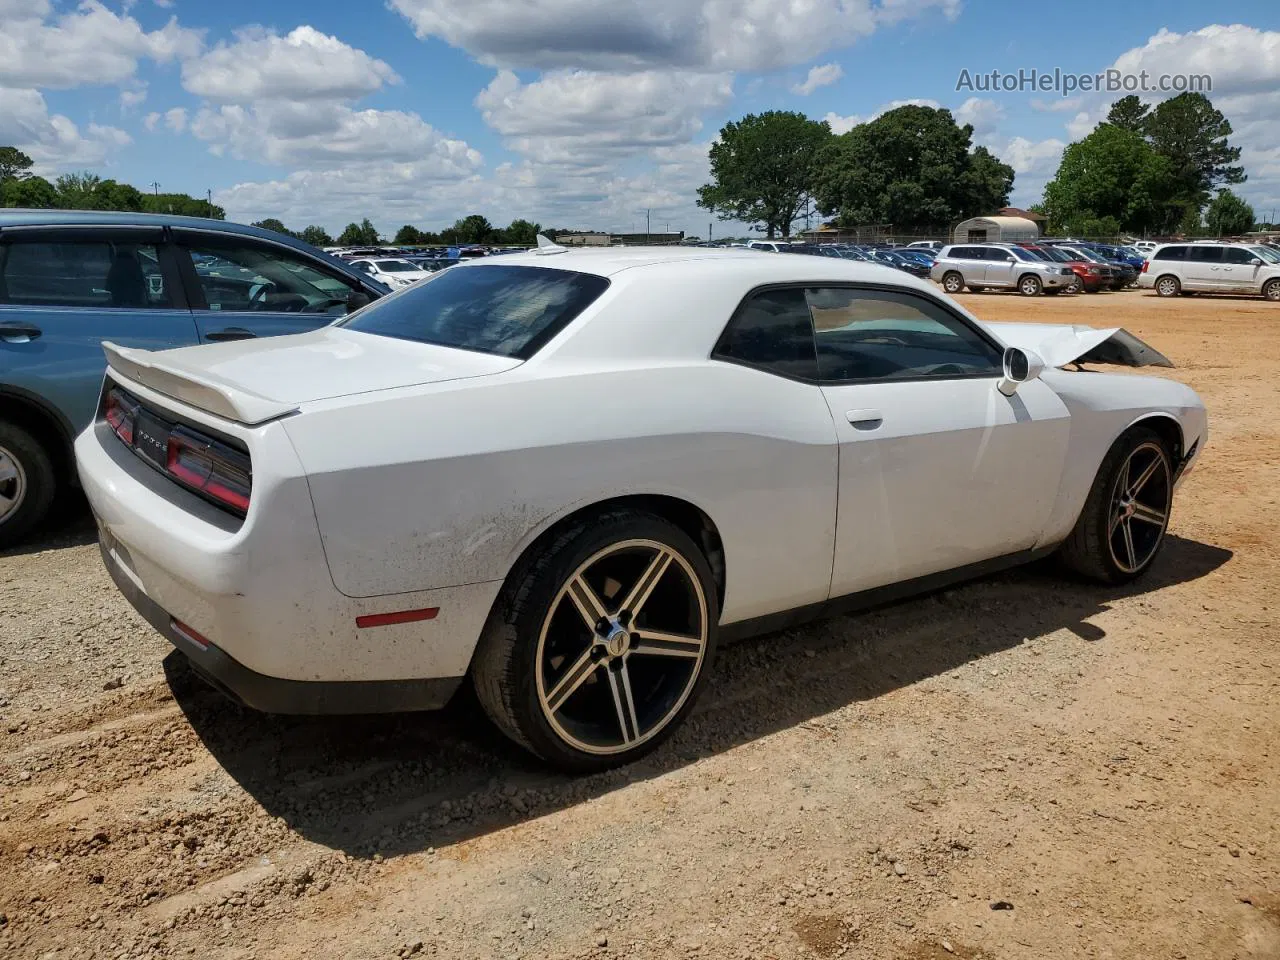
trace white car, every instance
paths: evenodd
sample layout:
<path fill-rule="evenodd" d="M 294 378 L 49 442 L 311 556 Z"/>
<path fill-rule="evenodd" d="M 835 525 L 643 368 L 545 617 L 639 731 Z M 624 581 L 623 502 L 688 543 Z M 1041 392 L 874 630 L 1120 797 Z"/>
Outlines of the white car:
<path fill-rule="evenodd" d="M 1138 276 L 1138 286 L 1143 289 L 1153 289 L 1160 297 L 1171 297 L 1191 292 L 1259 295 L 1270 302 L 1280 302 L 1280 251 L 1262 244 L 1209 242 L 1162 244 L 1149 257 Z"/>
<path fill-rule="evenodd" d="M 432 272 L 421 267 L 407 260 L 397 258 L 353 259 L 351 265 L 395 290 L 431 276 Z"/>
<path fill-rule="evenodd" d="M 632 760 L 652 748 L 685 717 L 710 671 L 717 643 L 994 571 L 1057 552 L 1075 571 L 1112 584 L 1131 580 L 1152 565 L 1165 535 L 1174 489 L 1206 444 L 1206 410 L 1192 389 L 1170 379 L 1078 370 L 1079 364 L 1169 365 L 1169 360 L 1121 329 L 980 322 L 929 284 L 889 267 L 825 257 L 764 257 L 750 251 L 635 248 L 568 251 L 553 246 L 459 265 L 310 334 L 155 352 L 110 345 L 99 419 L 76 441 L 79 474 L 99 526 L 103 560 L 124 595 L 213 683 L 252 708 L 295 714 L 436 709 L 468 678 L 499 728 L 555 766 L 585 772 Z"/>
<path fill-rule="evenodd" d="M 928 251 L 937 254 L 947 245 L 943 241 L 932 240 L 926 241 L 918 241 L 907 244 L 905 249 L 910 250 L 914 249 Z"/>

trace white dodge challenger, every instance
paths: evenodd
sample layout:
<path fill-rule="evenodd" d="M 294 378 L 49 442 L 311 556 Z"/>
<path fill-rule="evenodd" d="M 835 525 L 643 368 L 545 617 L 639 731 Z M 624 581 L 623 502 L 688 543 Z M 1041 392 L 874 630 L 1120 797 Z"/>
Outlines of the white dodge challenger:
<path fill-rule="evenodd" d="M 981 322 L 931 286 L 890 268 L 830 258 L 737 250 L 623 249 L 571 252 L 546 243 L 536 252 L 466 262 L 367 306 L 327 328 L 303 335 L 152 352 L 105 345 L 109 363 L 97 420 L 76 442 L 79 474 L 98 522 L 105 566 L 128 600 L 215 685 L 244 704 L 264 711 L 314 714 L 421 710 L 442 707 L 468 676 L 494 722 L 513 739 L 557 767 L 582 772 L 627 762 L 653 748 L 686 717 L 710 671 L 717 642 L 932 588 L 1057 552 L 1070 570 L 1112 584 L 1141 575 L 1159 554 L 1176 486 L 1206 444 L 1206 411 L 1194 391 L 1174 380 L 1090 369 L 1097 364 L 1172 365 L 1126 330 Z"/>

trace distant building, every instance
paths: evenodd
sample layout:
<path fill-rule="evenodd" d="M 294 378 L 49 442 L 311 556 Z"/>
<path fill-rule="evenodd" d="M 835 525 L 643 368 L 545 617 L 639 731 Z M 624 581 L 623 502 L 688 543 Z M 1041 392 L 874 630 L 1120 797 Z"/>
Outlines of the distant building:
<path fill-rule="evenodd" d="M 1042 214 L 1014 207 L 1005 207 L 996 212 L 996 216 L 1007 217 L 1015 217 L 1030 220 L 1038 225 L 1043 232 L 1048 221 L 1046 216 Z"/>
<path fill-rule="evenodd" d="M 623 244 L 628 245 L 645 245 L 679 244 L 684 238 L 684 231 L 673 233 L 638 233 L 616 234 L 586 231 L 575 231 L 557 234 L 554 241 L 565 246 L 606 246 Z"/>
<path fill-rule="evenodd" d="M 1042 232 L 1038 223 L 1025 217 L 998 216 L 978 217 L 960 222 L 953 230 L 953 243 L 995 242 L 1019 242 L 1039 239 Z"/>
<path fill-rule="evenodd" d="M 555 239 L 557 243 L 566 246 L 609 246 L 611 242 L 611 235 L 606 233 L 586 232 L 573 232 L 571 233 L 561 233 L 556 235 Z"/>

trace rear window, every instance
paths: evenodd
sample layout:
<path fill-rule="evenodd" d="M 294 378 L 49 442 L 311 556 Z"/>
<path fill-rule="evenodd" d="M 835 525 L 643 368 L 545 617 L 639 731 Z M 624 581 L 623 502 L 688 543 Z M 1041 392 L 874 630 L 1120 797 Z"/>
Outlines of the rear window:
<path fill-rule="evenodd" d="M 372 334 L 522 359 L 528 359 L 608 289 L 608 279 L 595 275 L 550 268 L 505 265 L 452 268 L 362 309 L 337 325 Z"/>

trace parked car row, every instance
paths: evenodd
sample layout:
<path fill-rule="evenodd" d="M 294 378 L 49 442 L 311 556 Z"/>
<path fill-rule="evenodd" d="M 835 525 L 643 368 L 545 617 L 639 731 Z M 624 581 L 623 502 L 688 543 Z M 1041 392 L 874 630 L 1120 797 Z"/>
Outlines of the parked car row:
<path fill-rule="evenodd" d="M 1235 243 L 1202 242 L 1165 244 L 1153 251 L 1149 260 L 1144 263 L 1137 282 L 1140 288 L 1154 290 L 1159 296 L 1170 297 L 1201 292 L 1259 295 L 1272 302 L 1280 302 L 1280 249 L 1266 243 Z"/>

